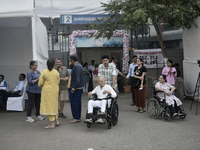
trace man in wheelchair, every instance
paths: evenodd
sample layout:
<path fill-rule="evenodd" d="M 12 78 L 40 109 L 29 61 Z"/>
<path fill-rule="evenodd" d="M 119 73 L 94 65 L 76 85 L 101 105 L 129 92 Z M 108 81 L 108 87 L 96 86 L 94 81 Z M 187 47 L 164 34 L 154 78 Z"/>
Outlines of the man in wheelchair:
<path fill-rule="evenodd" d="M 176 88 L 170 84 L 166 82 L 166 76 L 164 75 L 160 75 L 159 80 L 160 81 L 156 83 L 155 87 L 156 91 L 162 91 L 163 92 L 158 92 L 157 95 L 159 97 L 163 99 L 165 99 L 166 102 L 170 109 L 171 115 L 174 117 L 178 115 L 182 115 L 182 112 L 180 107 L 182 104 L 182 103 L 179 98 L 178 98 L 174 95 L 172 95 L 173 91 L 175 91 Z"/>
<path fill-rule="evenodd" d="M 109 108 L 111 103 L 111 99 L 107 99 L 108 94 L 110 94 L 112 98 L 114 98 L 118 95 L 116 93 L 110 85 L 107 85 L 105 84 L 106 82 L 104 78 L 105 77 L 99 77 L 98 80 L 98 84 L 99 84 L 93 91 L 88 93 L 88 96 L 91 97 L 93 93 L 97 95 L 97 99 L 93 100 L 89 100 L 88 103 L 88 114 L 93 114 L 93 109 L 94 107 L 98 107 L 101 108 L 101 114 L 105 114 L 106 109 L 106 105 L 108 104 L 108 108 Z M 104 122 L 102 118 L 99 118 L 96 122 L 96 123 L 101 124 L 105 123 Z M 93 122 L 92 118 L 90 118 L 85 120 L 85 123 L 93 123 Z"/>

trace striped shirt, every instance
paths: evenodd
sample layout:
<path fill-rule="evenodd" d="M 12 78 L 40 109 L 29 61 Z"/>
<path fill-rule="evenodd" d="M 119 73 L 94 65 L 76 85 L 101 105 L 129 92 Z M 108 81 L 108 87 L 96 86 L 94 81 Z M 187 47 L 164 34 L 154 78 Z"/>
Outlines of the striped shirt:
<path fill-rule="evenodd" d="M 113 83 L 112 76 L 116 76 L 116 66 L 114 64 L 110 63 L 109 63 L 107 68 L 103 65 L 105 64 L 100 64 L 98 70 L 98 76 L 100 77 L 104 77 L 106 81 L 106 85 L 107 84 L 111 86 L 113 86 Z M 115 87 L 117 87 L 117 83 L 115 80 Z"/>

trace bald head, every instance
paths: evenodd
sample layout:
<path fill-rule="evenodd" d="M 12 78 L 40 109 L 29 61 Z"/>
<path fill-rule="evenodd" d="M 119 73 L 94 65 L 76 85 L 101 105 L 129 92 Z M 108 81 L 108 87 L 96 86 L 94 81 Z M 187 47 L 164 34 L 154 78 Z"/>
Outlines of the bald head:
<path fill-rule="evenodd" d="M 98 80 L 98 84 L 102 87 L 104 87 L 106 82 L 105 78 L 103 77 L 99 77 Z"/>

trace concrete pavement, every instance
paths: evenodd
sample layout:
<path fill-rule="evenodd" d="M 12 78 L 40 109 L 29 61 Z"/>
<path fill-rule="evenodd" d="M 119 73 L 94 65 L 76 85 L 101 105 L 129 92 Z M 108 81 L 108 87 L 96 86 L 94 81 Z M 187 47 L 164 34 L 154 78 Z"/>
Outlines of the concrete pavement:
<path fill-rule="evenodd" d="M 83 93 L 82 99 L 82 123 L 70 124 L 69 122 L 72 116 L 71 115 L 70 104 L 66 102 L 64 110 L 64 114 L 67 115 L 67 119 L 59 118 L 61 126 L 57 127 L 54 129 L 43 129 L 43 126 L 48 125 L 49 121 L 46 115 L 44 121 L 38 121 L 34 123 L 26 123 L 26 112 L 0 112 L 0 150 L 73 150 L 86 150 L 90 148 L 94 150 L 200 150 L 200 109 L 199 111 L 199 115 L 195 115 L 196 103 L 194 103 L 192 111 L 188 110 L 192 101 L 187 100 L 183 101 L 186 113 L 188 114 L 184 120 L 177 118 L 173 118 L 168 122 L 163 121 L 162 118 L 154 119 L 150 118 L 147 112 L 143 113 L 139 113 L 135 112 L 135 106 L 130 106 L 131 100 L 131 94 L 120 93 L 118 98 L 119 112 L 119 119 L 118 124 L 109 130 L 106 125 L 94 125 L 89 129 L 83 122 L 85 118 L 85 114 L 87 107 L 87 95 Z"/>

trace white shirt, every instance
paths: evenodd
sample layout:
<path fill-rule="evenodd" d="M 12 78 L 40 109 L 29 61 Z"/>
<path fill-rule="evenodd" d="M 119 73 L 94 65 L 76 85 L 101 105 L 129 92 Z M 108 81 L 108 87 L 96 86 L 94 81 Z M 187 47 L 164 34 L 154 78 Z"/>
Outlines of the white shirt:
<path fill-rule="evenodd" d="M 118 95 L 116 93 L 110 85 L 105 85 L 105 86 L 101 88 L 99 84 L 92 92 L 92 94 L 97 94 L 98 99 L 99 99 L 107 98 L 108 93 L 104 94 L 102 93 L 106 90 L 108 91 L 111 92 L 111 97 L 114 98 Z"/>
<path fill-rule="evenodd" d="M 135 65 L 134 62 L 130 64 L 129 67 L 129 71 L 127 76 L 129 79 L 130 76 L 133 77 L 133 73 L 136 66 L 138 66 L 137 63 Z"/>
<path fill-rule="evenodd" d="M 93 71 L 93 68 L 96 67 L 91 65 L 89 66 L 88 67 L 89 72 L 90 70 Z M 90 72 L 90 78 L 93 78 L 94 74 L 93 73 L 92 71 L 92 75 L 92 77 Z"/>
<path fill-rule="evenodd" d="M 15 92 L 18 91 L 22 91 L 18 94 L 20 95 L 24 94 L 23 93 L 25 83 L 23 79 L 22 81 L 19 81 L 17 86 L 16 87 L 13 91 Z"/>

